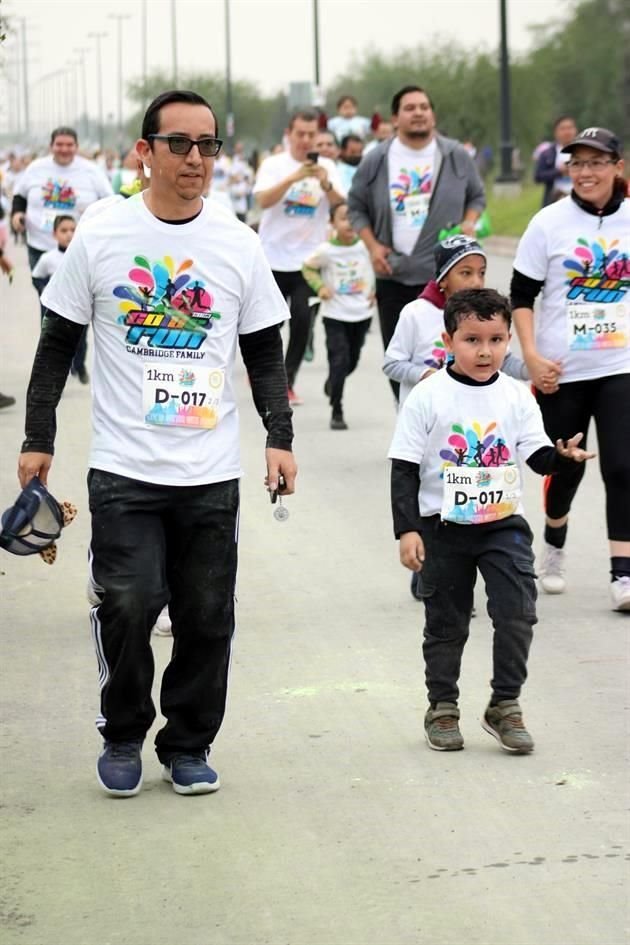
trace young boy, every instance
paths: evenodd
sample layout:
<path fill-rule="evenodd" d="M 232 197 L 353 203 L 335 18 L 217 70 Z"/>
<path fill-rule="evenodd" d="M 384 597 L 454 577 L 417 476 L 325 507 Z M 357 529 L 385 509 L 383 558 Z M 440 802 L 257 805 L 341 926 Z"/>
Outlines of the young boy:
<path fill-rule="evenodd" d="M 545 433 L 538 405 L 527 387 L 500 373 L 510 339 L 511 313 L 508 301 L 493 289 L 479 289 L 456 292 L 445 305 L 442 341 L 454 361 L 414 388 L 401 408 L 389 456 L 392 461 L 391 490 L 395 536 L 400 540 L 400 562 L 411 571 L 422 571 L 426 618 L 423 647 L 429 703 L 424 725 L 429 747 L 443 751 L 463 749 L 463 739 L 459 729 L 458 687 L 461 659 L 468 634 L 477 570 L 483 575 L 494 632 L 492 694 L 481 724 L 508 752 L 527 753 L 535 746 L 524 725 L 518 698 L 527 674 L 527 659 L 536 617 L 536 591 L 531 529 L 522 514 L 519 462 L 525 461 L 539 475 L 550 475 L 569 462 L 582 462 L 595 456 L 577 447 L 582 433 L 553 446 Z"/>
<path fill-rule="evenodd" d="M 332 236 L 307 259 L 302 268 L 303 277 L 322 302 L 320 309 L 326 334 L 329 374 L 323 389 L 330 402 L 332 410 L 330 425 L 332 430 L 346 430 L 348 427 L 344 417 L 342 399 L 346 379 L 356 368 L 374 308 L 375 279 L 367 249 L 354 231 L 348 217 L 348 206 L 344 201 L 331 210 Z"/>
<path fill-rule="evenodd" d="M 39 259 L 32 272 L 32 279 L 40 297 L 44 289 L 61 264 L 65 252 L 70 244 L 76 229 L 76 221 L 72 216 L 64 214 L 58 214 L 53 221 L 53 233 L 58 248 L 45 252 Z M 87 384 L 90 379 L 85 365 L 87 350 L 87 326 L 83 332 L 71 366 L 71 373 L 79 378 L 81 384 Z M 40 304 L 40 313 L 42 320 L 44 316 L 44 309 Z"/>
<path fill-rule="evenodd" d="M 403 308 L 394 334 L 385 352 L 383 371 L 389 379 L 400 383 L 400 403 L 402 404 L 415 385 L 444 366 L 447 352 L 442 341 L 444 306 L 453 293 L 465 289 L 484 288 L 487 258 L 481 246 L 476 240 L 464 235 L 456 235 L 442 241 L 435 246 L 436 278 L 428 283 L 421 296 Z M 530 378 L 525 365 L 521 359 L 508 352 L 502 370 L 511 376 L 524 380 Z"/>

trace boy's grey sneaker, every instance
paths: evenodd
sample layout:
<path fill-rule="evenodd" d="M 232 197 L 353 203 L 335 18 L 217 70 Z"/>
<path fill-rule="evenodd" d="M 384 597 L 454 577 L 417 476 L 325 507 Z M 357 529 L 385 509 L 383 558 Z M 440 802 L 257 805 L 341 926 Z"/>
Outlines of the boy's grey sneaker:
<path fill-rule="evenodd" d="M 464 741 L 458 725 L 460 714 L 457 704 L 448 702 L 437 702 L 435 709 L 429 708 L 426 713 L 424 722 L 425 736 L 430 748 L 440 751 L 452 751 L 464 749 Z"/>
<path fill-rule="evenodd" d="M 97 761 L 96 772 L 99 785 L 109 795 L 115 797 L 129 797 L 138 794 L 142 787 L 143 778 L 141 757 L 142 741 L 137 740 L 122 742 L 105 741 L 103 749 Z"/>
<path fill-rule="evenodd" d="M 483 728 L 497 739 L 504 750 L 515 753 L 530 753 L 534 748 L 534 742 L 524 725 L 520 706 L 517 700 L 504 700 L 494 706 L 488 705 L 481 723 Z"/>
<path fill-rule="evenodd" d="M 538 576 L 542 587 L 545 592 L 549 594 L 557 594 L 564 593 L 566 589 L 565 570 L 565 551 L 545 543 L 543 549 L 542 559 L 538 569 Z"/>
<path fill-rule="evenodd" d="M 171 783 L 174 791 L 179 794 L 204 794 L 217 791 L 220 787 L 219 775 L 206 762 L 206 755 L 203 751 L 199 753 L 179 754 L 163 767 L 163 779 Z"/>

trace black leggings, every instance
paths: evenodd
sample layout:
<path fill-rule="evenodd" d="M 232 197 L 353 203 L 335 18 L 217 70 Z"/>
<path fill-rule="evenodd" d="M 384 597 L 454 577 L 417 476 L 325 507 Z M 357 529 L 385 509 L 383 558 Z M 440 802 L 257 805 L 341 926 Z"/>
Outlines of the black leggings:
<path fill-rule="evenodd" d="M 585 435 L 580 446 L 585 447 L 590 420 L 594 419 L 597 433 L 600 468 L 606 491 L 606 507 L 608 538 L 614 541 L 630 541 L 630 373 L 562 384 L 556 394 L 546 395 L 536 390 L 536 397 L 542 412 L 546 432 L 554 443 L 558 438 L 567 439 L 580 431 Z M 545 512 L 549 518 L 560 519 L 569 513 L 572 502 L 585 471 L 583 462 L 545 479 Z"/>
<path fill-rule="evenodd" d="M 324 316 L 323 322 L 325 327 L 329 369 L 328 383 L 330 392 L 329 399 L 334 413 L 341 412 L 344 386 L 346 378 L 356 369 L 371 319 L 364 320 L 357 322 L 344 322 Z"/>
<path fill-rule="evenodd" d="M 288 387 L 293 388 L 296 376 L 303 359 L 309 337 L 312 316 L 308 302 L 309 298 L 313 293 L 303 277 L 300 271 L 285 272 L 279 271 L 273 271 L 274 278 L 283 296 L 289 302 L 291 317 L 289 324 L 289 340 L 286 352 L 285 359 Z"/>

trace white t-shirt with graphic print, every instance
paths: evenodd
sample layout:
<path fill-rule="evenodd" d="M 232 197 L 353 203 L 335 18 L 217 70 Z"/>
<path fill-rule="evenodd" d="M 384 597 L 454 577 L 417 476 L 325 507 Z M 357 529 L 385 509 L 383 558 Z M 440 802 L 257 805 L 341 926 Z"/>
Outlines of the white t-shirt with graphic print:
<path fill-rule="evenodd" d="M 369 253 L 361 239 L 349 245 L 328 241 L 320 245 L 312 255 L 305 260 L 305 265 L 319 270 L 325 286 L 334 293 L 331 299 L 322 300 L 319 311 L 321 316 L 345 322 L 356 322 L 368 319 L 374 314 L 374 303 L 372 297 L 375 290 L 375 280 Z"/>
<path fill-rule="evenodd" d="M 77 155 L 69 165 L 58 165 L 51 154 L 31 163 L 23 173 L 14 192 L 27 200 L 26 219 L 27 244 L 38 250 L 46 251 L 54 249 L 56 245 L 53 233 L 54 218 L 59 215 L 68 215 L 78 220 L 86 208 L 92 203 L 113 193 L 111 185 L 104 173 L 96 164 Z"/>
<path fill-rule="evenodd" d="M 301 180 L 289 187 L 280 201 L 271 207 L 262 210 L 259 234 L 267 258 L 273 270 L 288 272 L 299 271 L 305 259 L 326 239 L 330 210 L 330 204 L 317 179 L 310 177 Z M 304 163 L 294 159 L 288 151 L 265 158 L 258 170 L 253 190 L 254 195 L 275 186 L 295 172 Z M 341 185 L 334 162 L 320 156 L 318 163 L 327 170 L 329 181 L 337 192 L 341 194 Z"/>
<path fill-rule="evenodd" d="M 437 143 L 434 137 L 425 148 L 419 150 L 410 148 L 403 144 L 399 138 L 394 138 L 388 153 L 389 195 L 392 219 L 393 248 L 403 254 L 410 255 L 421 232 L 429 212 L 429 205 L 435 181 Z"/>
<path fill-rule="evenodd" d="M 544 281 L 540 309 L 535 315 L 536 346 L 539 353 L 549 359 L 561 361 L 564 370 L 558 381 L 565 383 L 630 372 L 630 200 L 626 199 L 616 213 L 601 218 L 584 211 L 568 196 L 541 210 L 534 216 L 519 244 L 513 268 L 534 280 Z"/>
<path fill-rule="evenodd" d="M 470 385 L 453 378 L 446 369 L 430 376 L 412 390 L 400 410 L 388 457 L 420 464 L 419 508 L 422 517 L 441 513 L 445 486 L 444 471 L 448 468 L 474 480 L 481 475 L 490 475 L 496 467 L 512 466 L 516 469 L 540 448 L 552 445 L 544 429 L 541 413 L 534 397 L 526 386 L 500 372 L 494 382 L 484 385 Z M 523 514 L 522 504 L 519 500 L 515 513 Z"/>
<path fill-rule="evenodd" d="M 90 466 L 146 482 L 179 486 L 205 484 L 241 476 L 238 412 L 234 394 L 233 369 L 238 337 L 283 322 L 290 317 L 255 233 L 226 210 L 206 200 L 201 213 L 191 222 L 179 225 L 162 222 L 147 209 L 141 193 L 112 206 L 78 228 L 62 263 L 43 294 L 42 304 L 79 325 L 91 322 L 94 330 L 93 429 Z"/>
<path fill-rule="evenodd" d="M 431 303 L 428 299 L 420 298 L 409 303 L 403 307 L 393 336 L 385 352 L 386 358 L 415 365 L 418 369 L 415 381 L 409 380 L 402 381 L 400 385 L 400 403 L 402 404 L 426 371 L 441 369 L 446 362 L 447 353 L 441 336 L 444 331 L 444 311 Z"/>

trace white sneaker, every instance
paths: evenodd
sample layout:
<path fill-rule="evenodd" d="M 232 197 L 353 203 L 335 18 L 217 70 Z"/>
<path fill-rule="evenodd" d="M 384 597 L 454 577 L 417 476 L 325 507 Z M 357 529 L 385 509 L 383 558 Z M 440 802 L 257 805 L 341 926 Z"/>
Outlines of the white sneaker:
<path fill-rule="evenodd" d="M 540 583 L 544 591 L 549 594 L 558 594 L 563 593 L 566 589 L 566 583 L 564 575 L 565 554 L 564 549 L 559 549 L 549 544 L 545 543 L 543 551 L 542 561 L 539 567 L 538 572 Z"/>
<path fill-rule="evenodd" d="M 172 636 L 172 626 L 168 610 L 168 606 L 165 606 L 158 617 L 152 632 L 158 636 Z"/>
<path fill-rule="evenodd" d="M 613 580 L 610 585 L 614 611 L 630 611 L 630 577 L 624 576 Z"/>

